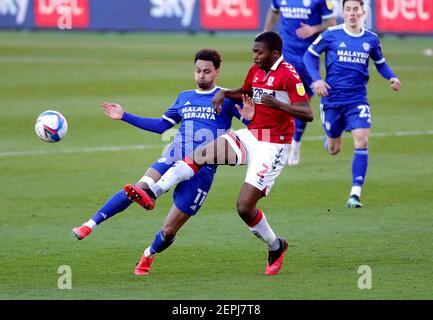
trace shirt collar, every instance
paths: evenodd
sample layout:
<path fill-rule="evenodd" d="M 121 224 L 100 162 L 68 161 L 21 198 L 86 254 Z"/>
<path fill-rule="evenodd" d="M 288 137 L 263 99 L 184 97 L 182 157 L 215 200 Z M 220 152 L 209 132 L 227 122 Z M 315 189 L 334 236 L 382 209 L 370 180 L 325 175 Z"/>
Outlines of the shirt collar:
<path fill-rule="evenodd" d="M 197 94 L 208 94 L 212 93 L 219 88 L 221 87 L 216 86 L 212 89 L 207 91 L 198 90 L 198 89 L 195 90 Z"/>
<path fill-rule="evenodd" d="M 275 71 L 283 60 L 284 59 L 282 54 L 280 57 L 274 64 L 271 68 L 272 71 Z"/>
<path fill-rule="evenodd" d="M 353 37 L 359 37 L 363 36 L 365 32 L 365 28 L 363 27 L 361 27 L 361 31 L 358 33 L 354 33 L 350 31 L 346 28 L 345 24 L 343 24 L 343 30 L 349 35 Z"/>

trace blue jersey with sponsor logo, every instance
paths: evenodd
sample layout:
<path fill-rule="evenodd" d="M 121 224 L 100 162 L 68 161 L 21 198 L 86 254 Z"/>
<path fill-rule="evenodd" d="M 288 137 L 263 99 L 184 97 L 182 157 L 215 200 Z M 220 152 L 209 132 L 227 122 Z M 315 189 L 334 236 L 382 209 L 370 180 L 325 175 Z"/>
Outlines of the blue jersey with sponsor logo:
<path fill-rule="evenodd" d="M 318 25 L 322 23 L 322 21 L 334 17 L 332 0 L 273 0 L 271 7 L 274 11 L 278 11 L 280 14 L 280 33 L 284 43 L 283 50 L 284 59 L 291 64 L 302 64 L 302 58 L 305 52 L 311 44 L 317 37 L 317 35 L 306 39 L 300 39 L 296 34 L 296 30 L 301 27 L 301 22 L 310 25 Z"/>
<path fill-rule="evenodd" d="M 180 127 L 170 147 L 162 157 L 169 162 L 180 160 L 186 156 L 191 155 L 197 147 L 204 146 L 228 131 L 231 127 L 233 117 L 241 118 L 235 106 L 235 101 L 226 98 L 222 107 L 221 113 L 217 115 L 212 104 L 212 100 L 215 95 L 222 88 L 216 87 L 210 91 L 204 91 L 192 90 L 181 92 L 172 106 L 164 113 L 163 118 L 174 124 L 180 123 Z M 206 166 L 213 168 L 215 166 Z"/>
<path fill-rule="evenodd" d="M 381 45 L 377 35 L 369 30 L 363 28 L 359 34 L 350 33 L 343 24 L 330 28 L 319 36 L 313 44 L 308 49 L 310 53 L 319 57 L 321 53 L 326 52 L 326 57 L 325 61 L 326 67 L 326 81 L 332 89 L 328 89 L 329 96 L 321 98 L 321 104 L 346 104 L 354 102 L 367 103 L 367 91 L 366 86 L 369 79 L 368 65 L 370 57 L 377 65 L 385 62 L 381 49 Z"/>

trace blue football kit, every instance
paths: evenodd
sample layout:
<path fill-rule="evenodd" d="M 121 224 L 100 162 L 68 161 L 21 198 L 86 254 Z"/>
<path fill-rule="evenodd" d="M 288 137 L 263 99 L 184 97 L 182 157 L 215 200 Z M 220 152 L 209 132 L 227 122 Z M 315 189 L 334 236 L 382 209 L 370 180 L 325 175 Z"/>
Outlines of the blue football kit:
<path fill-rule="evenodd" d="M 150 166 L 156 170 L 162 175 L 177 161 L 182 159 L 186 156 L 191 155 L 196 148 L 206 145 L 221 135 L 226 133 L 231 127 L 233 117 L 241 118 L 233 100 L 226 98 L 222 107 L 221 113 L 217 115 L 214 110 L 212 103 L 212 98 L 221 88 L 217 87 L 213 90 L 208 92 L 203 92 L 195 90 L 181 92 L 176 101 L 164 114 L 162 118 L 174 125 L 180 123 L 180 127 L 172 143 L 166 150 L 160 159 Z M 216 171 L 217 165 L 207 164 L 202 166 L 197 174 L 189 180 L 179 183 L 174 190 L 173 197 L 174 203 L 179 210 L 190 215 L 195 215 L 203 204 L 210 189 Z"/>
<path fill-rule="evenodd" d="M 334 139 L 339 138 L 345 130 L 350 131 L 357 129 L 367 129 L 371 127 L 371 116 L 366 87 L 369 79 L 368 65 L 371 57 L 378 71 L 384 78 L 389 79 L 396 77 L 386 62 L 381 49 L 381 45 L 377 35 L 362 27 L 360 32 L 355 34 L 346 29 L 345 24 L 329 28 L 319 36 L 308 49 L 304 56 L 304 62 L 314 82 L 320 79 L 320 55 L 325 52 L 326 82 L 330 87 L 328 91 L 328 96 L 321 97 L 320 111 L 323 127 L 327 136 Z M 368 147 L 355 148 L 352 164 L 352 186 L 351 195 L 345 207 L 361 207 L 359 200 L 361 189 L 365 181 L 368 165 Z"/>
<path fill-rule="evenodd" d="M 371 128 L 371 120 L 370 107 L 368 102 L 366 85 L 369 79 L 368 65 L 370 57 L 382 75 L 388 79 L 395 76 L 389 68 L 382 53 L 380 41 L 375 33 L 363 28 L 359 34 L 352 34 L 342 25 L 330 28 L 319 36 L 309 48 L 304 60 L 314 81 L 321 79 L 318 68 L 311 59 L 312 56 L 318 59 L 322 53 L 326 53 L 325 63 L 326 67 L 326 81 L 331 88 L 327 90 L 329 95 L 321 98 L 321 115 L 323 126 L 327 135 L 332 138 L 338 138 L 345 129 L 349 131 L 359 128 Z"/>

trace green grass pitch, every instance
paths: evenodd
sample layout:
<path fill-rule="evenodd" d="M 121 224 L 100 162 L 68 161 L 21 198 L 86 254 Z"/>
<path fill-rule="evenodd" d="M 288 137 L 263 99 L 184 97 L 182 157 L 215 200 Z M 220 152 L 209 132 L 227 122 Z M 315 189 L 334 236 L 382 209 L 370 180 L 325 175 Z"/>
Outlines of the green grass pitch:
<path fill-rule="evenodd" d="M 160 227 L 171 204 L 171 193 L 160 199 L 154 212 L 146 212 L 134 203 L 129 209 L 101 225 L 90 237 L 82 241 L 74 241 L 69 230 L 90 218 L 103 203 L 126 183 L 135 182 L 158 156 L 166 142 L 161 141 L 161 137 L 106 118 L 99 106 L 104 101 L 120 102 L 129 112 L 157 118 L 169 107 L 179 91 L 193 88 L 193 54 L 203 46 L 220 49 L 224 60 L 219 82 L 222 87 L 240 86 L 251 63 L 252 34 L 222 35 L 109 34 L 0 32 L 0 244 L 0 299 L 433 299 L 433 58 L 422 55 L 422 50 L 432 44 L 430 39 L 411 39 L 383 38 L 383 48 L 388 61 L 402 80 L 402 91 L 394 94 L 372 66 L 369 92 L 373 121 L 369 169 L 363 195 L 364 209 L 344 209 L 351 182 L 352 140 L 347 134 L 342 153 L 335 157 L 325 154 L 320 138 L 323 134 L 318 111 L 318 99 L 314 98 L 315 121 L 308 126 L 303 144 L 301 165 L 284 169 L 269 197 L 259 203 L 277 234 L 287 238 L 290 245 L 281 274 L 272 278 L 264 275 L 267 253 L 266 246 L 251 234 L 236 213 L 235 205 L 246 168 L 220 167 L 213 187 L 203 208 L 180 232 L 174 245 L 156 258 L 151 276 L 137 277 L 133 275 L 135 264 Z M 34 134 L 34 122 L 39 113 L 48 109 L 59 110 L 69 122 L 69 131 L 64 140 L 56 144 L 44 144 Z M 72 290 L 58 289 L 58 267 L 66 264 L 72 268 Z M 358 289 L 358 267 L 366 264 L 372 268 L 372 290 Z M 108 147 L 125 147 L 115 152 Z"/>

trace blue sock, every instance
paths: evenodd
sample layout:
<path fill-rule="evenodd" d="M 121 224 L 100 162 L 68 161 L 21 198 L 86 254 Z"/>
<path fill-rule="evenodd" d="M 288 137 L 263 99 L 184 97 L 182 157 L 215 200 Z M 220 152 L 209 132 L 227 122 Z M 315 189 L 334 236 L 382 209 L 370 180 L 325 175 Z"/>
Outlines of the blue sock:
<path fill-rule="evenodd" d="M 362 187 L 363 183 L 364 183 L 367 171 L 368 163 L 368 149 L 356 149 L 355 147 L 354 154 L 352 165 L 352 186 L 358 186 Z"/>
<path fill-rule="evenodd" d="M 166 249 L 174 242 L 175 238 L 175 237 L 172 238 L 168 240 L 165 238 L 161 230 L 156 234 L 155 239 L 151 246 L 150 251 L 151 254 L 159 253 L 165 250 Z"/>
<path fill-rule="evenodd" d="M 301 141 L 302 136 L 305 130 L 307 123 L 307 122 L 299 120 L 295 118 L 295 133 L 293 139 L 297 142 Z"/>
<path fill-rule="evenodd" d="M 118 213 L 123 211 L 131 205 L 132 201 L 128 199 L 128 198 L 123 190 L 122 190 L 112 196 L 98 211 L 91 219 L 96 222 L 97 226 L 98 225 L 105 220 L 110 218 Z"/>

